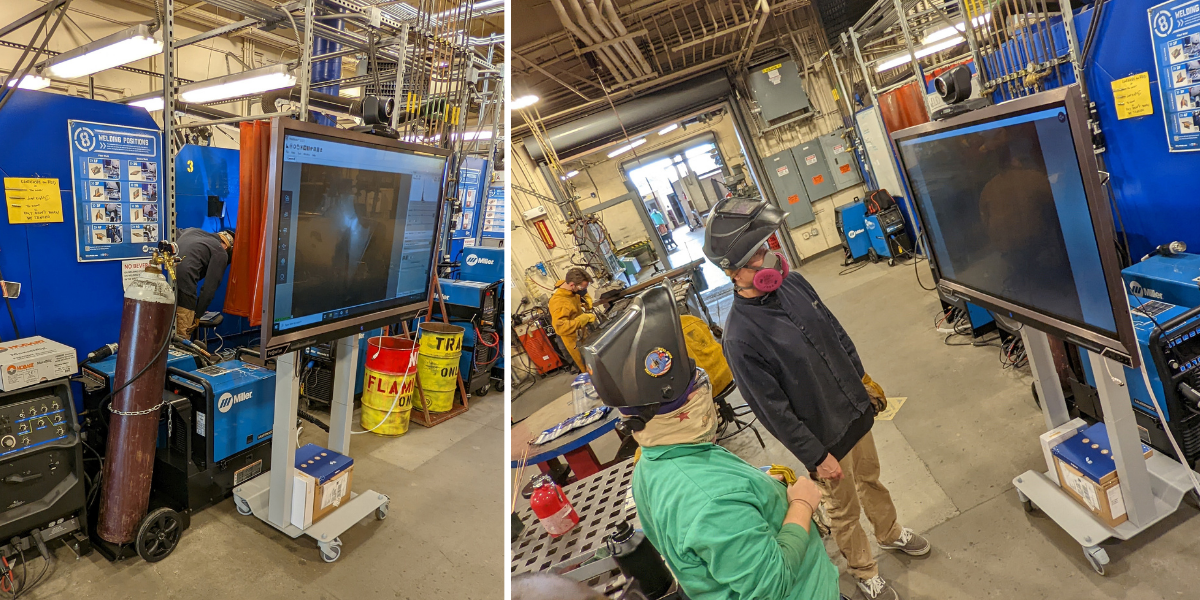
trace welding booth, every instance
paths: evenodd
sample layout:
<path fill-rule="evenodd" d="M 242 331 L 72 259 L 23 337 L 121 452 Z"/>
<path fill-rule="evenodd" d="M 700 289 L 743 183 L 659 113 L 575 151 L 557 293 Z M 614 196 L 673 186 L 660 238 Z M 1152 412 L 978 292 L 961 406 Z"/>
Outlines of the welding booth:
<path fill-rule="evenodd" d="M 1027 510 L 1043 512 L 1080 544 L 1090 565 L 1102 576 L 1110 559 L 1102 544 L 1109 540 L 1129 540 L 1174 513 L 1184 498 L 1200 499 L 1200 477 L 1193 471 L 1200 456 L 1200 299 L 1200 257 L 1185 250 L 1200 247 L 1200 235 L 1188 216 L 1200 213 L 1200 201 L 1190 177 L 1200 166 L 1200 132 L 1195 121 L 1200 93 L 1200 23 L 1189 16 L 1184 3 L 1147 1 L 1090 3 L 1073 11 L 1074 43 L 1066 30 L 1073 19 L 1052 18 L 1044 34 L 1060 57 L 1080 48 L 1090 29 L 1096 29 L 1089 55 L 1082 57 L 1084 82 L 1068 67 L 1042 80 L 1040 89 L 1014 94 L 1011 87 L 997 86 L 983 106 L 943 119 L 889 131 L 888 143 L 904 195 L 910 198 L 940 294 L 971 309 L 972 322 L 1002 321 L 1025 343 L 1048 433 L 1040 437 L 1048 466 L 1016 475 L 1012 482 Z M 1018 36 L 1002 45 L 988 69 L 992 77 L 1006 65 L 1047 60 Z M 840 212 L 848 224 L 860 211 L 851 205 Z M 867 252 L 863 242 L 847 238 L 855 253 Z M 1004 208 L 989 199 L 1002 196 L 1009 200 Z M 1087 501 L 1098 492 L 1101 502 Z"/>
<path fill-rule="evenodd" d="M 451 228 L 444 191 L 451 151 L 287 118 L 243 124 L 242 151 L 187 145 L 175 155 L 174 204 L 168 202 L 162 132 L 144 108 L 35 91 L 21 91 L 0 112 L 0 130 L 7 132 L 0 158 L 10 210 L 0 224 L 0 280 L 7 281 L 4 318 L 0 318 L 0 475 L 6 499 L 0 506 L 0 557 L 35 551 L 48 556 L 47 543 L 65 543 L 81 556 L 95 549 L 109 559 L 161 560 L 172 552 L 195 512 L 232 497 L 239 513 L 258 518 L 291 537 L 313 537 L 325 562 L 341 555 L 340 534 L 367 516 L 387 517 L 389 496 L 372 490 L 352 489 L 344 476 L 335 502 L 314 514 L 289 467 L 306 451 L 297 447 L 297 414 L 329 432 L 328 452 L 347 457 L 356 398 L 361 395 L 367 340 L 433 309 L 438 264 L 450 258 L 440 244 Z M 478 394 L 502 379 L 498 310 L 502 307 L 503 249 L 458 245 L 466 252 L 457 276 L 442 285 L 449 318 L 462 318 L 472 327 L 463 376 Z M 174 280 L 173 231 L 191 227 L 213 232 L 240 226 L 231 267 L 211 304 L 194 341 L 170 335 L 175 295 L 157 264 Z M 328 425 L 304 411 L 318 395 L 330 412 Z M 262 168 L 248 178 L 242 166 L 247 151 Z M 29 356 L 33 376 L 47 382 L 30 386 L 23 362 Z M 502 214 L 491 211 L 500 225 L 476 220 L 481 230 L 502 228 Z M 407 424 L 410 407 L 393 405 L 393 412 Z M 130 407 L 121 399 L 136 396 L 149 404 Z M 484 207 L 482 178 L 474 199 Z M 268 158 L 280 160 L 281 169 L 266 169 Z M 148 491 L 148 501 L 128 500 Z"/>

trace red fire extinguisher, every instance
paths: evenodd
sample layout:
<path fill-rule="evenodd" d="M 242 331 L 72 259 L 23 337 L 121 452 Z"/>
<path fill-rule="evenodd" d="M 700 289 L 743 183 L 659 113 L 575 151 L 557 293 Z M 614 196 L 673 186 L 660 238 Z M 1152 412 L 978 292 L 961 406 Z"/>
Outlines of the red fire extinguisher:
<path fill-rule="evenodd" d="M 533 511 L 549 534 L 553 537 L 558 537 L 570 531 L 579 523 L 579 516 L 564 494 L 562 488 L 555 483 L 549 476 L 543 475 L 534 480 L 535 488 L 530 498 L 530 504 Z"/>

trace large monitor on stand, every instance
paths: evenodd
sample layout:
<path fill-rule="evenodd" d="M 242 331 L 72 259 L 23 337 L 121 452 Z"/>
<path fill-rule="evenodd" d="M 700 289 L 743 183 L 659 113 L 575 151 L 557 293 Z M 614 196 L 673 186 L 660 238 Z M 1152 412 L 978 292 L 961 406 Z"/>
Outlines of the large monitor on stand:
<path fill-rule="evenodd" d="M 1109 558 L 1101 543 L 1111 538 L 1128 540 L 1174 512 L 1192 483 L 1188 467 L 1157 452 L 1145 459 L 1126 383 L 1114 374 L 1143 373 L 1120 365 L 1140 366 L 1138 348 L 1117 255 L 1111 209 L 1105 197 L 1092 144 L 1085 103 L 1077 86 L 1068 86 L 988 107 L 945 121 L 925 124 L 891 134 L 928 242 L 931 265 L 942 289 L 1019 321 L 1048 429 L 1067 425 L 1069 418 L 1047 336 L 1052 334 L 1094 351 L 1088 355 L 1095 377 L 1127 521 L 1110 528 L 1061 489 L 1054 468 L 1029 470 L 1013 478 L 1013 484 L 1027 509 L 1036 506 L 1079 542 L 1089 563 L 1102 575 Z"/>
<path fill-rule="evenodd" d="M 395 322 L 425 305 L 431 284 L 443 187 L 449 152 L 436 148 L 403 143 L 396 140 L 282 118 L 274 122 L 271 148 L 265 250 L 262 346 L 268 357 Z"/>
<path fill-rule="evenodd" d="M 1137 365 L 1137 345 L 1126 301 L 1116 246 L 1111 208 L 1104 195 L 1091 140 L 1086 108 L 1077 87 L 1065 87 L 981 109 L 950 120 L 934 122 L 899 131 L 892 136 L 927 237 L 931 264 L 941 287 L 972 302 L 1121 361 Z"/>
<path fill-rule="evenodd" d="M 339 536 L 373 512 L 378 520 L 387 516 L 389 497 L 373 490 L 351 490 L 350 499 L 316 522 L 301 529 L 292 519 L 294 470 L 286 467 L 295 464 L 300 348 L 326 340 L 337 340 L 335 373 L 326 448 L 349 456 L 359 333 L 414 315 L 428 300 L 433 275 L 448 155 L 447 151 L 290 119 L 275 119 L 272 124 L 272 144 L 269 162 L 268 207 L 264 229 L 265 250 L 262 337 L 263 356 L 276 358 L 276 381 L 271 454 L 273 468 L 270 473 L 250 480 L 234 488 L 234 501 L 240 514 L 251 514 L 293 538 L 305 535 L 315 539 L 324 561 L 336 561 L 342 550 Z"/>

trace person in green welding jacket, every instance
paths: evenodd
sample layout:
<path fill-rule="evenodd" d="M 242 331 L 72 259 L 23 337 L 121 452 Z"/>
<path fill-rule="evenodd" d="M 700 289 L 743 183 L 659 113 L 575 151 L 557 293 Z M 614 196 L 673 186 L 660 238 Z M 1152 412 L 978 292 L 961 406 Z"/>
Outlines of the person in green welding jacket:
<path fill-rule="evenodd" d="M 822 494 L 814 482 L 803 477 L 788 486 L 716 444 L 717 414 L 707 376 L 702 374 L 685 401 L 667 404 L 633 436 L 641 446 L 641 456 L 634 470 L 632 488 L 638 513 L 647 538 L 662 555 L 690 600 L 839 600 L 838 569 L 832 564 L 812 518 Z"/>

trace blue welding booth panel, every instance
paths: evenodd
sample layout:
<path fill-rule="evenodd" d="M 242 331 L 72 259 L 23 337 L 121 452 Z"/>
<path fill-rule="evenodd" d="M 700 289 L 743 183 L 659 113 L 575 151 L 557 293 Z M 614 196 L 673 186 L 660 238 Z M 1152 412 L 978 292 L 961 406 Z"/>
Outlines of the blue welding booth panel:
<path fill-rule="evenodd" d="M 1102 156 L 1111 177 L 1112 186 L 1130 244 L 1130 256 L 1138 257 L 1148 253 L 1157 245 L 1180 239 L 1193 248 L 1200 248 L 1200 229 L 1194 225 L 1198 206 L 1194 178 L 1200 158 L 1199 152 L 1169 152 L 1147 10 L 1162 0 L 1129 0 L 1104 3 L 1103 20 L 1095 37 L 1092 60 L 1086 74 L 1091 100 L 1096 103 L 1108 150 Z M 1148 73 L 1153 114 L 1118 120 L 1112 86 L 1114 80 L 1140 73 Z M 1083 39 L 1092 20 L 1092 9 L 1080 11 L 1075 20 L 1079 39 Z"/>
<path fill-rule="evenodd" d="M 240 151 L 221 148 L 185 145 L 176 157 L 176 184 L 177 229 L 198 228 L 211 232 L 227 229 L 236 230 L 240 193 Z M 225 337 L 234 336 L 251 330 L 248 318 L 225 314 L 222 324 L 216 328 L 216 333 Z M 224 304 L 228 279 L 228 269 L 208 308 L 211 311 L 221 311 Z M 208 217 L 209 196 L 214 196 L 224 203 L 223 217 Z"/>
<path fill-rule="evenodd" d="M 4 142 L 0 147 L 0 173 L 8 177 L 38 177 L 59 179 L 64 222 L 33 225 L 10 225 L 7 218 L 0 217 L 0 267 L 6 280 L 22 283 L 21 296 L 12 300 L 12 307 L 23 337 L 39 335 L 72 347 L 80 357 L 102 345 L 118 340 L 123 304 L 123 293 L 120 261 L 79 263 L 76 256 L 76 239 L 68 124 L 70 119 L 154 129 L 159 127 L 144 109 L 113 103 L 20 89 L 0 112 L 0 131 L 4 131 Z M 11 340 L 16 336 L 6 315 L 0 321 L 0 339 Z M 74 393 L 78 407 L 82 397 L 82 388 L 75 384 Z"/>
<path fill-rule="evenodd" d="M 482 282 L 488 284 L 504 279 L 506 265 L 503 248 L 481 247 L 471 247 L 463 250 L 462 256 L 459 260 L 460 264 L 458 280 Z"/>
<path fill-rule="evenodd" d="M 835 209 L 841 216 L 843 235 L 851 253 L 851 258 L 856 260 L 867 255 L 871 245 L 866 229 L 865 221 L 866 215 L 866 206 L 861 202 L 854 202 Z"/>
<path fill-rule="evenodd" d="M 234 360 L 197 370 L 192 375 L 205 379 L 213 389 L 213 401 L 205 418 L 211 422 L 203 424 L 207 435 L 211 433 L 213 450 L 211 461 L 218 462 L 269 439 L 272 431 L 276 380 L 274 372 L 245 362 Z M 197 384 L 187 380 L 173 379 L 176 383 L 195 389 Z M 197 415 L 197 429 L 201 425 Z"/>

